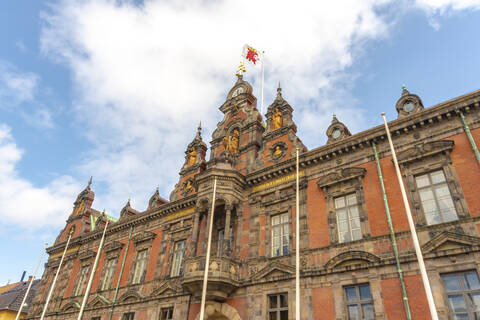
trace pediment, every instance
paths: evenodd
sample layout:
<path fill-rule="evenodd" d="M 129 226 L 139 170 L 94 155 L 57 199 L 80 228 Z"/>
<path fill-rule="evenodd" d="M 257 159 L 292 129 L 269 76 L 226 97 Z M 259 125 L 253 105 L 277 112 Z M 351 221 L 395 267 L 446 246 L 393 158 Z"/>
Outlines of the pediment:
<path fill-rule="evenodd" d="M 109 306 L 111 303 L 108 299 L 103 296 L 98 294 L 98 295 L 95 296 L 88 304 L 89 307 L 100 307 Z"/>
<path fill-rule="evenodd" d="M 317 185 L 321 188 L 325 187 L 348 180 L 364 176 L 366 172 L 366 168 L 354 167 L 346 168 L 331 173 L 321 177 L 317 183 Z"/>
<path fill-rule="evenodd" d="M 469 248 L 473 246 L 480 246 L 480 238 L 478 237 L 458 233 L 450 231 L 444 231 L 434 237 L 429 241 L 422 246 L 422 251 L 425 253 L 429 253 L 449 250 Z"/>
<path fill-rule="evenodd" d="M 169 282 L 164 282 L 159 285 L 155 287 L 150 295 L 151 296 L 165 296 L 174 295 L 181 291 L 181 288 Z"/>
<path fill-rule="evenodd" d="M 328 269 L 347 267 L 354 266 L 368 266 L 374 264 L 379 263 L 381 259 L 373 254 L 363 251 L 348 251 L 339 254 L 331 259 L 325 264 L 325 268 Z"/>
<path fill-rule="evenodd" d="M 94 251 L 90 250 L 86 250 L 79 253 L 79 259 L 81 260 L 85 260 L 93 258 L 96 254 Z"/>
<path fill-rule="evenodd" d="M 118 241 L 114 241 L 107 243 L 104 247 L 105 252 L 110 252 L 122 249 L 124 244 Z"/>
<path fill-rule="evenodd" d="M 140 300 L 143 299 L 143 296 L 135 290 L 131 289 L 130 289 L 122 295 L 119 299 L 119 301 L 124 302 L 135 302 Z"/>
<path fill-rule="evenodd" d="M 274 263 L 269 265 L 268 265 L 255 274 L 251 276 L 252 281 L 253 280 L 262 280 L 260 279 L 269 280 L 279 279 L 281 278 L 290 277 L 294 275 L 295 270 L 293 267 L 289 266 L 279 263 Z"/>
<path fill-rule="evenodd" d="M 76 301 L 71 301 L 67 303 L 62 307 L 62 312 L 74 312 L 79 310 L 80 308 L 80 304 Z"/>
<path fill-rule="evenodd" d="M 133 242 L 137 244 L 141 242 L 151 240 L 155 238 L 156 237 L 156 233 L 149 231 L 145 231 L 137 233 L 133 238 L 132 237 Z"/>
<path fill-rule="evenodd" d="M 450 140 L 439 140 L 435 141 L 418 144 L 398 153 L 397 154 L 397 158 L 399 163 L 404 163 L 413 161 L 422 158 L 440 153 L 448 150 L 449 151 L 454 147 L 454 141 Z"/>

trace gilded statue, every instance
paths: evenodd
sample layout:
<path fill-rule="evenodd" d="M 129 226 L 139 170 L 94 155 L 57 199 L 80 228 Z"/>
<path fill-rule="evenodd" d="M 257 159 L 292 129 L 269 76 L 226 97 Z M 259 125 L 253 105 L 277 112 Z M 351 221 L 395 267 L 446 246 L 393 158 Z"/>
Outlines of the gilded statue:
<path fill-rule="evenodd" d="M 275 130 L 281 128 L 283 125 L 283 118 L 282 114 L 278 108 L 276 108 L 274 113 L 272 117 L 273 123 L 273 129 Z"/>
<path fill-rule="evenodd" d="M 195 150 L 196 149 L 192 149 L 192 151 L 188 153 L 189 158 L 188 159 L 188 166 L 193 166 L 196 162 L 197 154 Z"/>
<path fill-rule="evenodd" d="M 275 157 L 279 157 L 282 153 L 282 151 L 279 145 L 278 144 L 275 148 L 273 155 Z"/>
<path fill-rule="evenodd" d="M 185 191 L 189 191 L 192 187 L 191 180 L 187 180 L 187 182 L 185 186 Z"/>
<path fill-rule="evenodd" d="M 82 200 L 82 202 L 80 204 L 75 210 L 73 214 L 73 216 L 75 216 L 81 213 L 84 208 L 84 200 Z"/>
<path fill-rule="evenodd" d="M 240 135 L 238 130 L 236 128 L 229 137 L 224 137 L 223 141 L 224 147 L 226 152 L 228 152 L 232 154 L 236 154 L 238 153 L 239 145 L 239 139 Z"/>

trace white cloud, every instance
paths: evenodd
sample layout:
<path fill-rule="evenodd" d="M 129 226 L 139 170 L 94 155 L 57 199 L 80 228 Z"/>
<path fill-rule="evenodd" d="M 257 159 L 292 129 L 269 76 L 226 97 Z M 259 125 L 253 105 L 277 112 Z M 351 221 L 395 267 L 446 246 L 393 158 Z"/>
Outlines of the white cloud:
<path fill-rule="evenodd" d="M 38 83 L 39 77 L 35 73 L 27 72 L 23 72 L 19 70 L 12 65 L 4 61 L 0 60 L 0 107 L 7 108 L 15 107 L 22 103 L 33 100 Z"/>
<path fill-rule="evenodd" d="M 463 10 L 480 10 L 480 0 L 416 0 L 416 6 L 426 11 L 429 21 L 430 25 L 436 30 L 440 29 L 440 24 L 437 17 L 444 15 L 449 15 L 457 13 Z"/>
<path fill-rule="evenodd" d="M 0 124 L 0 218 L 1 224 L 6 225 L 13 224 L 21 226 L 27 229 L 34 229 L 51 226 L 60 227 L 64 225 L 65 220 L 71 212 L 72 208 L 72 204 L 81 187 L 71 176 L 59 176 L 44 187 L 38 187 L 33 185 L 27 180 L 19 176 L 16 168 L 23 155 L 23 151 L 17 146 L 11 134 L 10 128 L 4 124 Z"/>

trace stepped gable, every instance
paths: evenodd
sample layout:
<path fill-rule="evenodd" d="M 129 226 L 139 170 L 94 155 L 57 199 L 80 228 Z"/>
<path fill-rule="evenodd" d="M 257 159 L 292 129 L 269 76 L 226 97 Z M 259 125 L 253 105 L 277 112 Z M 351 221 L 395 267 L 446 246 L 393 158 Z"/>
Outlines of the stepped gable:
<path fill-rule="evenodd" d="M 422 101 L 418 95 L 410 93 L 406 88 L 404 84 L 402 87 L 402 93 L 399 99 L 396 104 L 396 109 L 398 113 L 398 118 L 401 118 L 415 114 L 424 110 L 424 107 Z"/>
<path fill-rule="evenodd" d="M 333 114 L 333 118 L 331 123 L 329 127 L 327 128 L 326 132 L 327 138 L 328 136 L 327 144 L 337 142 L 346 138 L 352 135 L 349 130 L 343 123 L 338 120 L 335 114 Z"/>
<path fill-rule="evenodd" d="M 258 169 L 262 167 L 267 166 L 295 157 L 297 146 L 304 153 L 307 149 L 300 139 L 296 135 L 297 127 L 293 120 L 293 109 L 286 100 L 282 97 L 282 90 L 279 83 L 276 97 L 272 104 L 268 107 L 266 115 L 266 130 L 263 134 L 262 141 L 262 145 L 256 165 Z"/>
<path fill-rule="evenodd" d="M 224 115 L 223 120 L 219 122 L 212 135 L 210 159 L 209 165 L 214 165 L 220 162 L 227 163 L 237 170 L 244 174 L 253 169 L 256 157 L 261 145 L 261 137 L 265 129 L 262 124 L 262 116 L 258 111 L 256 106 L 257 100 L 252 94 L 252 87 L 248 82 L 244 81 L 242 75 L 238 75 L 237 81 L 233 87 L 229 92 L 226 100 L 219 109 Z"/>
<path fill-rule="evenodd" d="M 195 175 L 203 171 L 206 166 L 206 157 L 207 145 L 203 142 L 201 134 L 201 122 L 198 127 L 196 135 L 192 142 L 187 147 L 185 154 L 185 161 L 180 171 L 180 178 L 174 189 L 170 195 L 170 201 L 174 201 L 185 197 L 195 193 L 196 192 L 195 179 Z M 162 199 L 159 201 L 165 203 L 166 200 Z M 151 206 L 152 198 L 149 204 L 149 209 Z"/>

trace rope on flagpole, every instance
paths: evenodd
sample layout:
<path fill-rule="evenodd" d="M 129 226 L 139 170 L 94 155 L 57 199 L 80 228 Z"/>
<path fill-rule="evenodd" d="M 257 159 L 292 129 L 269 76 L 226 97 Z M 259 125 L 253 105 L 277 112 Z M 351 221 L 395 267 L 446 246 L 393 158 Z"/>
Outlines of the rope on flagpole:
<path fill-rule="evenodd" d="M 295 233 L 296 241 L 296 298 L 296 302 L 295 307 L 296 315 L 295 319 L 300 320 L 300 240 L 299 242 L 300 234 L 299 227 L 300 221 L 299 198 L 299 148 L 296 148 L 296 235 Z"/>
<path fill-rule="evenodd" d="M 45 244 L 45 248 L 42 252 L 42 254 L 38 262 L 33 275 L 29 284 L 27 290 L 25 294 L 22 302 L 19 309 L 16 317 L 15 320 L 19 320 L 20 315 L 27 299 L 29 293 L 34 280 L 35 280 L 36 274 L 40 265 L 46 250 L 48 243 Z"/>
<path fill-rule="evenodd" d="M 210 256 L 211 242 L 213 226 L 213 219 L 215 207 L 216 188 L 217 184 L 217 179 L 215 176 L 214 184 L 212 204 L 212 209 L 208 221 L 208 234 L 207 249 L 205 267 L 203 284 L 201 304 L 200 315 L 199 320 L 204 320 L 205 305 L 208 277 L 209 266 Z"/>
<path fill-rule="evenodd" d="M 56 274 L 54 278 L 48 295 L 45 304 L 40 320 L 43 320 L 45 316 L 48 306 L 50 300 L 60 271 L 65 256 L 72 236 L 73 232 L 74 229 L 70 229 L 69 236 L 66 243 L 65 248 L 60 261 Z"/>
<path fill-rule="evenodd" d="M 103 233 L 99 246 L 94 263 L 87 287 L 84 296 L 77 320 L 81 320 L 82 317 L 84 312 L 84 309 L 86 305 L 93 280 L 96 269 L 100 255 L 104 242 L 106 232 L 109 221 L 107 218 Z"/>
<path fill-rule="evenodd" d="M 383 112 L 382 115 L 387 135 L 391 151 L 399 185 L 400 185 L 401 192 L 405 208 L 413 242 L 422 279 L 426 293 L 429 308 L 432 320 L 438 320 L 438 316 L 436 308 L 433 297 L 433 295 L 428 277 L 425 266 L 424 261 L 414 223 L 410 207 L 405 189 L 402 178 L 395 151 L 385 115 Z"/>

